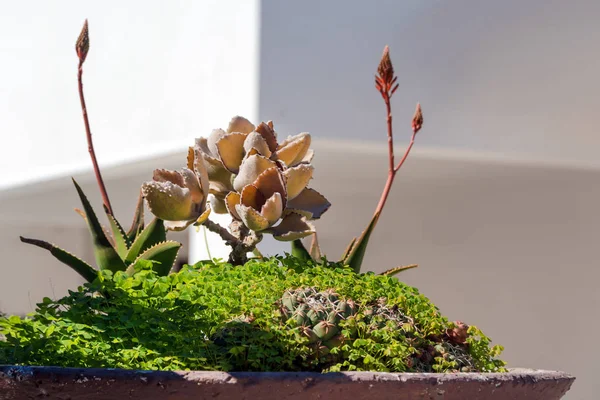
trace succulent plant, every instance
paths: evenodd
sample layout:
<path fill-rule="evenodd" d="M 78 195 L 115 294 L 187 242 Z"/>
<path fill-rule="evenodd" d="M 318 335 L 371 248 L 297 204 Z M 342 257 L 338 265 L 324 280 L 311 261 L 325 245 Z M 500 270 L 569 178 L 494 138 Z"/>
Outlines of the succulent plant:
<path fill-rule="evenodd" d="M 341 332 L 340 322 L 353 316 L 357 313 L 358 307 L 351 299 L 343 300 L 333 290 L 319 291 L 311 287 L 309 287 L 286 291 L 279 302 L 280 310 L 285 321 L 293 320 L 299 331 L 299 335 L 308 339 L 308 344 L 314 351 L 315 357 L 327 356 L 332 348 L 341 346 L 346 339 Z"/>
<path fill-rule="evenodd" d="M 168 274 L 175 262 L 181 243 L 167 240 L 164 224 L 161 219 L 155 218 L 151 223 L 144 227 L 143 211 L 143 198 L 140 196 L 131 228 L 126 232 L 115 217 L 105 208 L 112 236 L 101 225 L 91 205 L 79 185 L 73 180 L 75 186 L 83 206 L 83 210 L 77 210 L 87 223 L 92 238 L 97 268 L 102 270 L 134 272 L 134 266 L 138 260 L 146 260 L 155 262 L 154 268 L 159 274 L 164 275 Z M 91 282 L 97 277 L 98 271 L 81 259 L 58 246 L 42 240 L 27 238 L 20 236 L 22 242 L 38 246 L 47 250 L 56 258 L 73 269 L 84 278 Z"/>
<path fill-rule="evenodd" d="M 211 203 L 216 213 L 229 212 L 234 219 L 240 221 L 251 231 L 271 233 L 278 240 L 288 241 L 311 235 L 315 230 L 306 220 L 318 219 L 329 208 L 330 204 L 325 197 L 307 185 L 312 176 L 314 168 L 310 163 L 314 153 L 310 148 L 311 138 L 308 132 L 289 137 L 279 145 L 272 121 L 255 126 L 243 117 L 237 116 L 230 121 L 227 131 L 217 128 L 206 138 L 197 138 L 195 150 L 199 152 L 206 163 L 210 182 L 210 192 L 213 196 Z"/>
<path fill-rule="evenodd" d="M 204 159 L 193 154 L 193 149 L 188 155 L 188 166 L 178 171 L 173 171 L 162 169 L 155 169 L 153 176 L 153 181 L 145 182 L 142 186 L 142 193 L 146 200 L 150 210 L 155 216 L 164 220 L 165 227 L 169 230 L 179 231 L 183 230 L 193 223 L 202 224 L 208 217 L 211 211 L 207 204 L 207 200 L 209 192 L 209 178 Z"/>

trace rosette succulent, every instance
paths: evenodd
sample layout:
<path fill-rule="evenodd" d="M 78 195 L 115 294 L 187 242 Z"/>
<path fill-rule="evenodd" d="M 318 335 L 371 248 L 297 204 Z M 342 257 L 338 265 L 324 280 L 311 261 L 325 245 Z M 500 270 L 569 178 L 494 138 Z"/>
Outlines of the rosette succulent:
<path fill-rule="evenodd" d="M 341 346 L 348 339 L 342 333 L 340 322 L 354 316 L 358 310 L 356 303 L 351 299 L 343 300 L 333 290 L 319 291 L 311 287 L 307 287 L 286 291 L 278 302 L 279 308 L 284 321 L 293 320 L 300 335 L 308 339 L 307 345 L 313 350 L 315 357 L 327 356 L 332 348 Z"/>
<path fill-rule="evenodd" d="M 289 241 L 307 236 L 314 232 L 314 228 L 307 221 L 319 218 L 331 206 L 327 199 L 315 190 L 307 187 L 315 168 L 310 163 L 314 153 L 310 148 L 311 138 L 308 133 L 301 133 L 278 143 L 272 121 L 255 126 L 245 118 L 237 116 L 232 119 L 227 130 L 216 129 L 206 138 L 196 139 L 195 149 L 202 157 L 206 163 L 210 184 L 210 193 L 214 196 L 211 202 L 216 213 L 229 213 L 234 219 L 242 222 L 247 228 L 256 232 L 272 233 L 275 239 Z"/>
<path fill-rule="evenodd" d="M 209 191 L 209 181 L 207 169 L 203 157 L 188 157 L 188 166 L 178 171 L 173 171 L 162 169 L 155 169 L 153 176 L 153 181 L 147 182 L 142 185 L 142 193 L 146 200 L 150 211 L 157 217 L 163 220 L 166 229 L 178 231 L 186 228 L 193 223 L 202 224 L 207 218 L 210 213 L 210 209 L 207 205 L 207 199 Z"/>

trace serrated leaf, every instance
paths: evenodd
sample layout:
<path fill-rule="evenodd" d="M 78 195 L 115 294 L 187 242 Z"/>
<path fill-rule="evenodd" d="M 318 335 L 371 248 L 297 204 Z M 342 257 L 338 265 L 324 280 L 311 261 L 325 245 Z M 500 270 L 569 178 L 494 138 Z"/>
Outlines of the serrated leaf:
<path fill-rule="evenodd" d="M 356 273 L 360 273 L 361 267 L 368 243 L 371 234 L 378 220 L 380 214 L 376 213 L 371 220 L 367 227 L 353 245 L 351 250 L 348 255 L 345 261 L 345 264 L 351 267 Z"/>
<path fill-rule="evenodd" d="M 166 230 L 163 221 L 157 218 L 154 218 L 151 223 L 142 230 L 131 245 L 125 259 L 125 261 L 128 265 L 132 263 L 147 249 L 159 243 L 166 241 Z"/>
<path fill-rule="evenodd" d="M 127 267 L 115 249 L 111 244 L 98 220 L 96 215 L 89 201 L 80 187 L 73 178 L 73 181 L 83 206 L 84 211 L 87 218 L 85 218 L 92 236 L 95 258 L 99 269 L 107 269 L 113 272 L 122 271 Z"/>
<path fill-rule="evenodd" d="M 418 267 L 418 265 L 416 264 L 410 264 L 412 265 L 400 266 L 389 269 L 379 274 L 379 275 L 392 276 L 393 276 L 403 271 L 414 268 Z"/>
<path fill-rule="evenodd" d="M 303 244 L 301 240 L 302 239 L 296 239 L 291 242 L 291 254 L 295 257 L 301 260 L 307 261 L 308 260 L 312 260 L 312 258 L 310 254 Z"/>
<path fill-rule="evenodd" d="M 97 271 L 91 266 L 84 261 L 69 252 L 50 243 L 42 240 L 27 238 L 21 236 L 20 239 L 23 243 L 31 244 L 47 250 L 58 260 L 70 267 L 88 281 L 91 282 L 97 277 Z"/>
<path fill-rule="evenodd" d="M 144 228 L 144 199 L 142 195 L 141 190 L 140 192 L 131 227 L 127 232 L 127 236 L 130 242 L 133 243 L 138 235 L 139 235 Z"/>
<path fill-rule="evenodd" d="M 109 213 L 105 207 L 105 210 L 109 223 L 111 229 L 116 250 L 120 257 L 124 260 L 128 252 L 128 250 L 131 244 L 127 235 L 122 227 L 115 217 Z"/>
<path fill-rule="evenodd" d="M 161 276 L 167 276 L 174 264 L 181 245 L 181 243 L 174 241 L 166 241 L 157 244 L 147 249 L 129 266 L 126 272 L 132 275 L 135 271 L 134 267 L 138 260 L 146 260 L 155 262 L 153 269 L 155 271 Z"/>
<path fill-rule="evenodd" d="M 313 235 L 313 237 L 309 251 L 309 253 L 313 260 L 318 261 L 322 258 L 322 254 L 320 246 L 318 242 L 318 239 L 316 231 Z"/>
<path fill-rule="evenodd" d="M 347 259 L 357 239 L 355 236 L 350 242 L 344 251 L 340 259 L 340 262 L 343 262 L 345 265 L 347 260 Z"/>

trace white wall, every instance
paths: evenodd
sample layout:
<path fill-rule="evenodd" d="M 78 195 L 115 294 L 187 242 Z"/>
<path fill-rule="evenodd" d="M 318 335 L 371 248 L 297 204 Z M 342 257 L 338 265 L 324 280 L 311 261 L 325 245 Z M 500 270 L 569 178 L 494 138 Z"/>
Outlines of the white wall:
<path fill-rule="evenodd" d="M 85 18 L 89 19 L 90 51 L 84 66 L 84 86 L 96 152 L 103 165 L 111 165 L 126 160 L 144 158 L 182 148 L 193 143 L 193 138 L 225 124 L 234 112 L 254 118 L 257 112 L 259 0 L 149 1 L 92 1 L 71 0 L 58 2 L 4 2 L 0 16 L 0 94 L 0 131 L 5 139 L 10 138 L 10 146 L 0 146 L 0 170 L 12 170 L 0 180 L 0 187 L 8 187 L 84 169 L 90 166 L 77 89 L 77 59 L 74 46 Z"/>

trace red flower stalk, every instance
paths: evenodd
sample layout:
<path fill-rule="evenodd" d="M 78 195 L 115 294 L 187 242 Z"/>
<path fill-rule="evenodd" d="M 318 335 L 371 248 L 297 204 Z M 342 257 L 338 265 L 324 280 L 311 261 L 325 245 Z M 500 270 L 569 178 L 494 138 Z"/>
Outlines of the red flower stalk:
<path fill-rule="evenodd" d="M 87 111 L 83 90 L 82 76 L 83 72 L 83 64 L 87 56 L 89 49 L 89 41 L 88 22 L 86 18 L 83 27 L 75 45 L 76 52 L 79 59 L 78 74 L 78 87 L 80 100 L 83 116 L 86 133 L 88 148 L 92 162 L 97 182 L 100 189 L 105 209 L 106 209 L 109 214 L 114 215 L 97 161 L 94 149 Z"/>
<path fill-rule="evenodd" d="M 423 116 L 420 104 L 417 104 L 416 110 L 412 120 L 412 126 L 413 134 L 410 142 L 402 158 L 398 164 L 394 166 L 393 132 L 391 106 L 391 98 L 398 87 L 397 80 L 397 76 L 394 75 L 394 71 L 389 52 L 389 47 L 386 46 L 379 64 L 375 81 L 376 88 L 381 94 L 386 106 L 387 118 L 388 153 L 389 163 L 388 178 L 378 205 L 374 214 L 378 217 L 384 207 L 392 185 L 395 175 L 405 162 L 413 146 L 416 134 L 421 128 L 423 124 Z"/>

